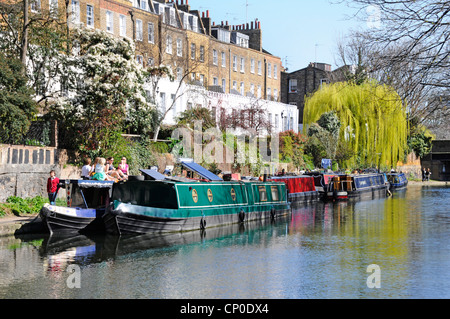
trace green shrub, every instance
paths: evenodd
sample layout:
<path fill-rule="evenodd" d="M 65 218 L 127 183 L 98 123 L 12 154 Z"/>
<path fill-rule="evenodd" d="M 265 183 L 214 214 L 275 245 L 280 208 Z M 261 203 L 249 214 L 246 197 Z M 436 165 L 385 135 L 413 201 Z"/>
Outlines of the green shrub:
<path fill-rule="evenodd" d="M 7 197 L 6 203 L 0 204 L 0 216 L 9 215 L 14 215 L 18 216 L 22 214 L 38 214 L 41 209 L 45 203 L 48 203 L 48 199 L 44 198 L 40 196 L 37 196 L 33 198 L 28 198 L 24 199 L 19 197 L 13 196 Z"/>

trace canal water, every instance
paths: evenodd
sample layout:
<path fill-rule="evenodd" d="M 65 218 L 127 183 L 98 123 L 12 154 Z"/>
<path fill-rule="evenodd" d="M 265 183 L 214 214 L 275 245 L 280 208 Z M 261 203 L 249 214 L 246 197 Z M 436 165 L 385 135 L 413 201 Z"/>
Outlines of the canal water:
<path fill-rule="evenodd" d="M 181 234 L 125 237 L 101 236 L 96 237 L 74 236 L 67 237 L 29 236 L 0 237 L 0 299 L 47 298 L 93 299 L 97 298 L 218 299 L 313 299 L 450 298 L 450 188 L 410 186 L 407 190 L 396 192 L 390 197 L 331 203 L 314 203 L 295 208 L 289 216 L 270 222 L 249 223 Z"/>

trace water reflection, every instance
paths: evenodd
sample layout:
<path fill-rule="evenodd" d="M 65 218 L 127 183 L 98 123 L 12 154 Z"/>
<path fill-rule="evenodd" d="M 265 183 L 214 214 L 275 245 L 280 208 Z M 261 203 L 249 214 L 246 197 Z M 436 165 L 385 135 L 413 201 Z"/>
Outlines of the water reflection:
<path fill-rule="evenodd" d="M 18 237 L 19 245 L 0 246 L 0 297 L 18 298 L 29 297 L 42 297 L 42 293 L 51 298 L 412 298 L 449 298 L 450 246 L 448 240 L 450 233 L 450 200 L 450 188 L 409 187 L 406 191 L 395 192 L 390 198 L 370 198 L 326 203 L 318 202 L 294 208 L 291 214 L 272 223 L 268 221 L 247 223 L 185 233 L 131 236 L 70 236 Z M 81 267 L 82 289 L 68 289 L 65 281 L 68 275 L 66 271 L 71 263 Z M 382 270 L 382 289 L 367 288 L 367 265 L 378 264 Z"/>
<path fill-rule="evenodd" d="M 47 260 L 48 270 L 58 269 L 69 264 L 87 265 L 117 258 L 129 254 L 134 254 L 140 251 L 163 249 L 175 249 L 192 245 L 205 245 L 213 241 L 225 241 L 233 238 L 241 244 L 254 244 L 259 232 L 269 230 L 269 237 L 277 234 L 270 230 L 278 225 L 286 225 L 289 221 L 290 215 L 278 217 L 274 222 L 269 220 L 249 222 L 242 224 L 236 224 L 213 228 L 209 228 L 205 230 L 180 233 L 134 235 L 119 236 L 111 235 L 83 235 L 75 233 L 44 235 L 17 235 L 24 243 L 28 242 L 32 243 L 42 239 L 38 250 L 41 257 Z M 245 237 L 246 241 L 240 240 Z"/>

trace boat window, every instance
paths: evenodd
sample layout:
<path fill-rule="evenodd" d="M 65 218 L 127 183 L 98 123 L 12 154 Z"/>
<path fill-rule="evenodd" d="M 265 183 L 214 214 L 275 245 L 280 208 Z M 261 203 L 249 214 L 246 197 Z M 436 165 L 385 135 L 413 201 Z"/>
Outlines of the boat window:
<path fill-rule="evenodd" d="M 260 201 L 265 202 L 263 201 L 267 201 L 267 194 L 265 186 L 260 186 L 258 187 L 259 193 Z"/>
<path fill-rule="evenodd" d="M 271 186 L 271 190 L 272 198 L 273 201 L 279 201 L 279 197 L 278 188 L 277 186 Z"/>
<path fill-rule="evenodd" d="M 96 209 L 97 208 L 105 208 L 110 199 L 109 189 L 105 188 L 94 188 L 96 187 L 88 188 L 81 188 L 77 185 L 73 185 L 72 189 L 71 200 L 71 207 L 92 208 Z"/>
<path fill-rule="evenodd" d="M 211 190 L 212 189 L 208 189 L 207 193 L 208 199 L 211 203 L 213 200 L 213 194 Z"/>
<path fill-rule="evenodd" d="M 230 190 L 232 200 L 235 201 L 236 201 L 236 193 L 234 189 L 235 188 L 231 188 L 231 192 Z"/>
<path fill-rule="evenodd" d="M 194 188 L 192 191 L 192 196 L 194 203 L 197 203 L 198 201 L 198 194 L 196 190 Z"/>
<path fill-rule="evenodd" d="M 162 208 L 177 209 L 177 201 L 176 192 L 172 184 L 168 184 L 159 182 L 145 181 L 146 182 L 138 181 L 129 181 L 122 184 L 115 184 L 114 186 L 112 199 L 125 203 L 141 206 Z"/>

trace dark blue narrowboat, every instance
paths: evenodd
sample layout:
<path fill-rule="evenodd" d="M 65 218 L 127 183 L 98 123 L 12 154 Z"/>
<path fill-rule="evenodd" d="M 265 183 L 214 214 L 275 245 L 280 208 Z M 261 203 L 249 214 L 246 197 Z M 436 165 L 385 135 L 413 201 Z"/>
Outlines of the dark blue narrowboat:
<path fill-rule="evenodd" d="M 388 182 L 389 182 L 391 190 L 402 189 L 406 188 L 408 184 L 408 181 L 404 173 L 390 173 L 386 174 Z"/>
<path fill-rule="evenodd" d="M 359 174 L 349 175 L 352 181 L 347 190 L 349 197 L 356 197 L 366 193 L 378 193 L 381 195 L 386 196 L 389 189 L 389 184 L 385 178 L 385 175 L 381 173 L 373 173 L 369 174 Z"/>

